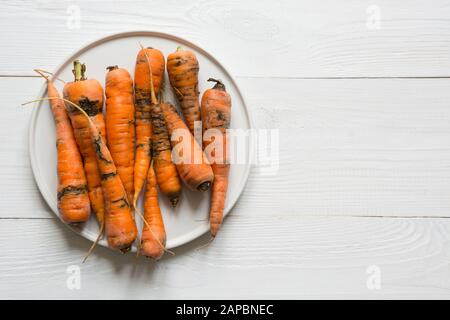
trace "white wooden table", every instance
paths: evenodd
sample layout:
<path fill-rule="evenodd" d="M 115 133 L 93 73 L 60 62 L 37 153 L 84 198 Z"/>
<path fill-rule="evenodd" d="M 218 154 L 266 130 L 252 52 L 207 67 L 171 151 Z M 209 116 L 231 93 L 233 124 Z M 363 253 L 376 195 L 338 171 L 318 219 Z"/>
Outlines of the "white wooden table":
<path fill-rule="evenodd" d="M 450 113 L 450 0 L 386 0 L 218 1 L 214 0 L 114 1 L 5 0 L 0 2 L 0 92 L 2 100 L 0 123 L 0 298 L 116 298 L 121 299 L 202 298 L 450 298 Z M 155 30 L 174 34 L 199 44 L 223 62 L 236 78 L 246 97 L 257 128 L 279 129 L 279 169 L 276 175 L 263 174 L 255 165 L 243 195 L 226 220 L 219 238 L 207 248 L 196 250 L 205 238 L 176 249 L 176 255 L 156 263 L 142 259 L 135 263 L 133 254 L 122 256 L 100 247 L 85 265 L 79 262 L 91 243 L 68 230 L 58 221 L 42 199 L 34 181 L 29 162 L 27 138 L 31 108 L 19 107 L 22 102 L 34 99 L 44 82 L 31 71 L 37 67 L 53 70 L 71 53 L 86 43 L 112 33 L 130 30 Z M 66 285 L 72 265 L 80 266 L 81 288 Z"/>

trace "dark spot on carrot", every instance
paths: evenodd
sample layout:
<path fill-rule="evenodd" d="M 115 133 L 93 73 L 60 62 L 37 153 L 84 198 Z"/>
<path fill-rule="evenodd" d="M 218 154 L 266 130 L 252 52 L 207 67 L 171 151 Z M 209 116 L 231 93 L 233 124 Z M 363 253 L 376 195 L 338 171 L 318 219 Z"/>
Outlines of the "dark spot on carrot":
<path fill-rule="evenodd" d="M 93 101 L 86 97 L 82 97 L 78 102 L 78 105 L 90 116 L 96 116 L 99 112 L 99 105 L 98 107 L 99 101 L 97 100 L 93 100 Z"/>
<path fill-rule="evenodd" d="M 222 121 L 226 120 L 226 118 L 222 112 L 218 110 L 216 110 L 217 118 L 217 119 Z"/>
<path fill-rule="evenodd" d="M 128 207 L 130 206 L 127 199 L 124 197 L 116 200 L 110 201 L 113 203 L 122 203 L 118 206 L 121 208 Z"/>
<path fill-rule="evenodd" d="M 64 188 L 60 191 L 58 192 L 57 197 L 58 201 L 63 197 L 68 194 L 79 195 L 79 194 L 83 194 L 87 192 L 87 187 L 86 185 L 82 185 L 80 186 L 68 186 Z"/>
<path fill-rule="evenodd" d="M 102 153 L 101 148 L 101 142 L 102 144 L 101 138 L 102 140 L 101 136 L 97 136 L 94 140 L 94 144 L 96 155 L 97 153 L 98 158 L 106 163 L 112 163 L 110 160 L 106 159 Z"/>
<path fill-rule="evenodd" d="M 111 173 L 102 174 L 101 177 L 102 180 L 106 180 L 111 177 L 113 177 L 117 175 L 117 172 L 109 172 Z"/>

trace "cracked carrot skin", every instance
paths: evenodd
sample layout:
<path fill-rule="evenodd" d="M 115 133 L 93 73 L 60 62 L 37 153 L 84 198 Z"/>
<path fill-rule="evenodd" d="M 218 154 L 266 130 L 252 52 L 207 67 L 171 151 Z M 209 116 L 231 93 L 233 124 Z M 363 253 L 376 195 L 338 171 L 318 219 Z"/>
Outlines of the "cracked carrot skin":
<path fill-rule="evenodd" d="M 66 110 L 64 102 L 60 100 L 60 96 L 56 88 L 51 80 L 47 77 L 48 97 L 57 99 L 51 99 L 50 102 L 55 123 L 56 129 L 57 169 L 58 176 L 57 199 L 59 212 L 63 220 L 67 223 L 78 223 L 87 221 L 90 215 L 91 210 L 87 188 L 87 183 L 83 167 L 83 163 L 74 136 L 71 123 Z"/>
<path fill-rule="evenodd" d="M 133 83 L 130 75 L 127 70 L 114 66 L 108 68 L 106 79 L 105 91 L 106 95 L 106 127 L 108 140 L 107 144 L 121 180 L 125 188 L 129 202 L 132 203 L 134 195 L 134 146 L 135 132 L 134 121 L 135 113 L 133 97 Z"/>
<path fill-rule="evenodd" d="M 206 90 L 202 96 L 201 107 L 203 123 L 203 133 L 210 129 L 215 129 L 219 131 L 222 136 L 222 145 L 213 145 L 214 149 L 211 153 L 210 161 L 214 175 L 214 180 L 212 186 L 210 213 L 210 230 L 212 237 L 215 237 L 222 223 L 225 203 L 228 186 L 228 180 L 230 167 L 229 163 L 228 140 L 228 135 L 227 130 L 230 126 L 231 114 L 231 97 L 226 91 L 225 85 L 221 81 L 210 78 L 208 81 L 215 81 L 216 83 L 213 88 Z M 203 142 L 205 151 L 212 141 L 204 139 Z M 221 148 L 222 152 L 216 152 L 215 148 Z M 220 142 L 220 139 L 215 140 Z M 206 152 L 207 156 L 210 153 Z"/>
<path fill-rule="evenodd" d="M 155 173 L 153 169 L 153 165 L 151 164 L 148 171 L 146 190 L 144 196 L 144 218 L 147 223 L 144 223 L 142 233 L 140 250 L 143 255 L 158 260 L 164 253 L 164 249 L 166 242 L 166 234 L 163 220 L 158 200 L 157 183 Z"/>
<path fill-rule="evenodd" d="M 66 103 L 66 106 L 72 125 L 76 142 L 82 156 L 85 174 L 87 179 L 87 188 L 92 210 L 95 214 L 100 225 L 104 223 L 104 200 L 99 169 L 96 160 L 94 147 L 91 142 L 90 124 L 88 119 L 78 110 L 71 105 Z M 75 80 L 66 84 L 63 91 L 64 98 L 80 106 L 89 116 L 98 129 L 103 138 L 105 135 L 105 128 L 104 119 L 102 111 L 104 99 L 103 94 L 103 88 L 97 80 L 93 79 L 86 80 L 85 75 L 85 66 L 76 60 L 74 63 L 74 70 Z"/>
<path fill-rule="evenodd" d="M 194 134 L 194 129 L 195 121 L 201 121 L 201 114 L 199 100 L 198 81 L 199 63 L 194 53 L 190 51 L 181 49 L 179 46 L 176 51 L 170 54 L 167 59 L 167 69 L 170 81 L 180 105 L 184 118 L 191 133 Z"/>
<path fill-rule="evenodd" d="M 134 196 L 133 200 L 135 202 L 144 184 L 150 164 L 151 158 L 151 144 L 152 130 L 151 109 L 152 99 L 155 104 L 155 97 L 151 95 L 151 81 L 153 83 L 155 94 L 158 94 L 162 84 L 164 73 L 164 67 L 165 63 L 163 54 L 159 50 L 151 48 L 145 48 L 140 50 L 137 56 L 136 61 L 134 77 L 135 105 L 135 124 L 136 146 L 134 174 Z M 150 70 L 152 74 L 150 78 Z"/>
<path fill-rule="evenodd" d="M 166 103 L 161 104 L 161 108 L 171 139 L 172 148 L 176 150 L 178 149 L 177 145 L 183 142 L 182 146 L 190 148 L 191 158 L 186 161 L 181 157 L 180 159 L 175 159 L 175 164 L 180 177 L 185 182 L 187 186 L 193 190 L 203 191 L 207 191 L 210 187 L 214 177 L 212 169 L 198 142 L 193 137 L 183 120 L 181 119 L 173 105 Z M 175 135 L 179 133 L 183 133 L 183 139 L 187 138 L 189 140 L 184 142 L 176 139 Z M 196 156 L 200 158 L 198 159 L 192 158 Z"/>
<path fill-rule="evenodd" d="M 167 196 L 173 207 L 175 207 L 178 203 L 181 190 L 181 184 L 176 167 L 172 160 L 172 153 L 169 135 L 161 108 L 161 104 L 154 104 L 152 107 L 152 115 L 151 113 L 153 130 L 152 143 L 152 151 L 153 165 L 156 177 L 161 193 Z"/>

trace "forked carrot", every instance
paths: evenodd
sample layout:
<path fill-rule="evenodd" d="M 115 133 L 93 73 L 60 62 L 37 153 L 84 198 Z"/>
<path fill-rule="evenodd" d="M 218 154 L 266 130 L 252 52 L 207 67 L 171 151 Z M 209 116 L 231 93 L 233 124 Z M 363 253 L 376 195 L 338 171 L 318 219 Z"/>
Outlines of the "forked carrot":
<path fill-rule="evenodd" d="M 225 85 L 219 80 L 210 78 L 208 81 L 215 81 L 214 87 L 205 91 L 202 98 L 201 105 L 203 125 L 204 137 L 203 144 L 204 142 L 205 153 L 209 158 L 214 174 L 214 180 L 212 186 L 210 213 L 210 230 L 212 237 L 215 237 L 222 223 L 224 208 L 228 185 L 228 179 L 230 166 L 229 162 L 228 141 L 228 134 L 227 130 L 230 126 L 231 112 L 231 97 L 226 91 Z M 211 133 L 211 137 L 208 137 L 208 130 L 214 129 L 218 132 Z M 208 146 L 212 146 L 212 150 L 208 150 Z"/>

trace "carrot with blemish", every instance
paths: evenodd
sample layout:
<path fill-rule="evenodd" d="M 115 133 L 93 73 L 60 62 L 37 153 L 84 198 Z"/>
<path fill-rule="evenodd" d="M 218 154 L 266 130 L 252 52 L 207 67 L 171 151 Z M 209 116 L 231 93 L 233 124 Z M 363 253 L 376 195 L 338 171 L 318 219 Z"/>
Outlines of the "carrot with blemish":
<path fill-rule="evenodd" d="M 105 230 L 109 247 L 119 250 L 124 253 L 129 251 L 137 236 L 137 228 L 132 213 L 132 208 L 130 203 L 127 198 L 127 194 L 118 173 L 110 152 L 107 147 L 105 142 L 96 125 L 85 111 L 75 104 L 67 100 L 66 102 L 79 111 L 88 123 L 90 134 L 90 141 L 95 151 L 95 158 L 101 177 L 101 181 L 105 202 Z"/>
<path fill-rule="evenodd" d="M 210 138 L 203 141 L 205 152 L 208 157 L 211 164 L 214 175 L 214 180 L 212 186 L 210 213 L 210 230 L 212 237 L 215 237 L 222 223 L 225 203 L 228 185 L 229 169 L 228 135 L 227 130 L 230 126 L 231 112 L 231 97 L 226 91 L 225 85 L 219 80 L 210 78 L 208 81 L 215 81 L 214 87 L 205 91 L 202 97 L 201 106 L 204 136 L 207 136 L 207 131 L 211 129 L 217 130 L 217 133 L 212 133 Z M 220 134 L 220 137 L 214 137 L 214 143 L 211 152 L 206 152 L 212 141 L 212 137 L 216 134 Z"/>
<path fill-rule="evenodd" d="M 151 48 L 142 48 L 137 55 L 134 78 L 135 110 L 135 123 L 136 145 L 134 176 L 134 192 L 133 203 L 135 203 L 144 184 L 150 164 L 151 158 L 151 143 L 152 131 L 151 108 L 151 103 L 157 103 L 156 98 L 162 84 L 164 72 L 164 56 L 159 50 Z M 154 94 L 150 93 L 152 85 L 154 88 Z"/>
<path fill-rule="evenodd" d="M 203 153 L 202 149 L 194 138 L 184 122 L 178 114 L 174 106 L 168 103 L 161 104 L 161 108 L 171 140 L 173 150 L 172 154 L 174 158 L 173 159 L 180 177 L 190 188 L 194 190 L 205 191 L 209 189 L 214 177 L 212 169 L 207 159 Z"/>
<path fill-rule="evenodd" d="M 47 87 L 48 97 L 51 98 L 50 102 L 56 128 L 57 167 L 58 179 L 57 195 L 58 209 L 63 220 L 67 223 L 77 223 L 87 221 L 90 215 L 91 210 L 87 188 L 87 183 L 83 167 L 83 163 L 77 146 L 70 121 L 64 103 L 60 98 L 59 93 L 51 80 L 40 71 L 36 71 L 47 80 Z"/>
<path fill-rule="evenodd" d="M 134 121 L 135 113 L 133 97 L 133 82 L 129 73 L 126 69 L 116 67 L 117 66 L 107 67 L 108 71 L 106 77 L 105 91 L 106 95 L 106 131 L 108 139 L 107 144 L 121 180 L 127 192 L 127 197 L 130 203 L 133 203 L 134 191 L 134 146 L 135 132 Z"/>
<path fill-rule="evenodd" d="M 161 193 L 168 197 L 172 206 L 175 207 L 178 203 L 181 190 L 181 184 L 176 167 L 172 160 L 172 156 L 170 139 L 164 117 L 162 113 L 160 103 L 152 105 L 152 115 L 151 113 L 153 130 L 152 143 L 152 151 L 153 165 L 156 177 Z"/>
<path fill-rule="evenodd" d="M 199 63 L 194 53 L 190 51 L 181 49 L 179 46 L 174 53 L 169 54 L 167 61 L 167 69 L 171 85 L 179 102 L 184 118 L 191 133 L 195 135 L 194 130 L 195 126 L 195 122 L 201 120 L 201 116 L 199 100 L 198 81 Z"/>
<path fill-rule="evenodd" d="M 141 240 L 140 252 L 145 256 L 158 260 L 163 255 L 166 242 L 166 234 L 164 224 L 159 205 L 158 198 L 157 183 L 155 173 L 153 169 L 153 165 L 151 164 L 148 171 L 146 190 L 144 196 L 144 223 Z"/>
<path fill-rule="evenodd" d="M 152 100 L 151 109 L 152 131 L 152 155 L 155 174 L 161 192 L 165 195 L 169 197 L 172 207 L 175 207 L 178 203 L 181 190 L 181 185 L 176 168 L 172 161 L 170 140 L 164 118 L 161 110 L 160 103 L 156 98 L 154 83 L 151 82 L 150 87 Z M 150 73 L 152 75 L 152 69 Z M 149 59 L 148 62 L 150 64 Z"/>
<path fill-rule="evenodd" d="M 85 65 L 76 60 L 74 63 L 74 67 L 73 71 L 75 79 L 74 81 L 66 84 L 63 91 L 65 99 L 81 107 L 84 112 L 90 117 L 86 118 L 79 110 L 69 103 L 66 103 L 67 110 L 72 124 L 76 141 L 83 159 L 83 163 L 87 182 L 88 192 L 92 208 L 101 227 L 104 222 L 104 200 L 100 175 L 95 153 L 95 149 L 91 142 L 90 123 L 91 120 L 104 138 L 105 134 L 105 128 L 103 115 L 102 111 L 104 98 L 103 97 L 103 90 L 99 82 L 94 79 L 85 79 Z"/>

